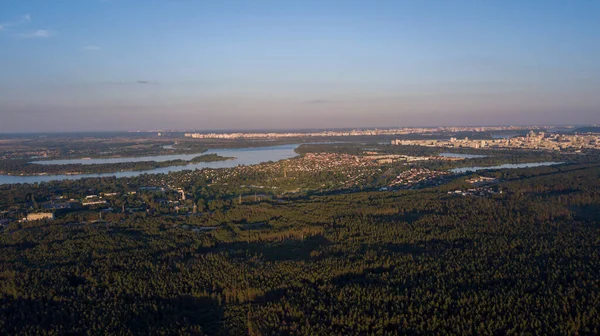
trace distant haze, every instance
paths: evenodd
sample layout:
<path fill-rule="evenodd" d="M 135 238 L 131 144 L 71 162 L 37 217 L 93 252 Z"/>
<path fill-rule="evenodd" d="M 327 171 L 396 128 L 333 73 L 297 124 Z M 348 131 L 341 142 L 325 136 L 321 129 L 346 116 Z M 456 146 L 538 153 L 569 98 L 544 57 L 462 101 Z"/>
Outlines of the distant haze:
<path fill-rule="evenodd" d="M 161 1 L 74 0 L 70 1 L 18 0 L 0 4 L 0 132 L 150 129 L 247 129 L 526 124 L 600 124 L 600 32 L 600 1 L 245 1 Z"/>

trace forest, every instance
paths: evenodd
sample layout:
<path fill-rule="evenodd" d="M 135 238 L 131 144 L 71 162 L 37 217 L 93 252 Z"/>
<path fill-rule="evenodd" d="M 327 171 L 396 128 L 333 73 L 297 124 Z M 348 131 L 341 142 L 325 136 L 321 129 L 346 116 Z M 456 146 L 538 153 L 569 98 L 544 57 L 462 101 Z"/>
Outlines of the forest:
<path fill-rule="evenodd" d="M 415 190 L 388 192 L 365 191 L 340 194 L 304 194 L 283 199 L 232 203 L 192 217 L 154 216 L 143 213 L 125 217 L 117 214 L 102 221 L 81 223 L 68 216 L 54 221 L 12 222 L 0 230 L 0 334 L 15 335 L 113 334 L 268 335 L 375 335 L 430 334 L 443 335 L 600 334 L 600 164 L 582 163 L 563 166 L 492 171 L 488 174 L 501 179 L 502 194 L 469 197 L 447 194 L 453 184 Z"/>

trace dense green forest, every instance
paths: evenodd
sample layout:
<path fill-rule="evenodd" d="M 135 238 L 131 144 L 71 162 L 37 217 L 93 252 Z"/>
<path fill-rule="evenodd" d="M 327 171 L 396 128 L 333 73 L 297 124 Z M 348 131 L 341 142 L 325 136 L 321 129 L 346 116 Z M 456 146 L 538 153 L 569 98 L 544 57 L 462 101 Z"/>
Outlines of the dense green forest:
<path fill-rule="evenodd" d="M 283 200 L 236 204 L 190 219 L 142 214 L 83 224 L 66 219 L 49 222 L 10 223 L 0 235 L 0 334 L 14 335 L 87 334 L 313 335 L 474 334 L 478 335 L 527 334 L 600 334 L 600 167 L 597 163 L 491 172 L 504 180 L 500 185 L 504 193 L 481 197 L 448 195 L 449 186 L 392 192 L 357 192 L 348 194 L 305 196 Z"/>

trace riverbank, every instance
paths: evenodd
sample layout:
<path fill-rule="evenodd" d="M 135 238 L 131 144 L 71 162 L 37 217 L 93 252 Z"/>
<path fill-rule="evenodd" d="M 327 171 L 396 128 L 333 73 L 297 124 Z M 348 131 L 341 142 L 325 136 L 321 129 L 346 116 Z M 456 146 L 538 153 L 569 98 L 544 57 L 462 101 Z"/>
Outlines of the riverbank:
<path fill-rule="evenodd" d="M 112 168 L 113 172 L 85 173 L 77 170 L 96 166 L 94 159 L 82 161 L 92 163 L 87 165 L 81 162 L 74 163 L 68 160 L 62 160 L 65 163 L 45 161 L 41 164 L 28 163 L 39 170 L 35 174 L 23 175 L 18 170 L 18 174 L 14 174 L 15 170 L 11 170 L 13 174 L 0 173 L 0 184 L 37 183 L 61 180 L 74 180 L 86 178 L 120 177 L 132 177 L 144 174 L 161 174 L 207 168 L 215 169 L 235 167 L 239 165 L 253 165 L 271 161 L 277 161 L 294 157 L 298 155 L 294 150 L 299 146 L 296 144 L 265 147 L 233 149 L 212 149 L 202 156 L 193 155 L 161 156 L 141 158 L 126 158 L 132 162 L 123 162 L 117 163 L 110 159 L 105 159 L 104 163 Z M 50 165 L 56 165 L 63 168 L 75 164 L 77 169 L 72 169 L 69 174 L 50 174 L 43 169 Z M 142 164 L 152 165 L 159 168 L 114 171 L 114 167 L 119 167 L 115 164 L 131 165 Z M 6 164 L 10 162 L 16 162 L 16 160 L 0 160 L 0 164 Z M 211 160 L 217 156 L 227 158 L 226 160 Z M 179 165 L 173 165 L 174 162 L 186 163 Z"/>
<path fill-rule="evenodd" d="M 126 162 L 90 164 L 78 163 L 65 164 L 61 163 L 31 162 L 24 160 L 8 160 L 0 161 L 0 174 L 10 176 L 28 176 L 65 175 L 70 175 L 93 174 L 129 171 L 139 171 L 150 170 L 164 167 L 181 166 L 204 162 L 216 162 L 236 159 L 233 157 L 220 156 L 213 153 L 196 156 L 189 160 L 179 159 L 163 161 L 136 161 Z M 80 159 L 91 161 L 91 159 Z"/>

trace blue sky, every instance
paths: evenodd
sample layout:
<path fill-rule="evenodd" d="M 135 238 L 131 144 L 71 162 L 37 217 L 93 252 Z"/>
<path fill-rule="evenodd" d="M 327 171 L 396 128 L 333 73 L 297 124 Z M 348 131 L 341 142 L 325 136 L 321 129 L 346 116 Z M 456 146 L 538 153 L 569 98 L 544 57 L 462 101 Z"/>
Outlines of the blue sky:
<path fill-rule="evenodd" d="M 0 132 L 19 131 L 111 130 L 177 128 L 219 129 L 341 127 L 391 127 L 395 126 L 600 123 L 600 1 L 326 1 L 100 0 L 0 0 Z"/>

